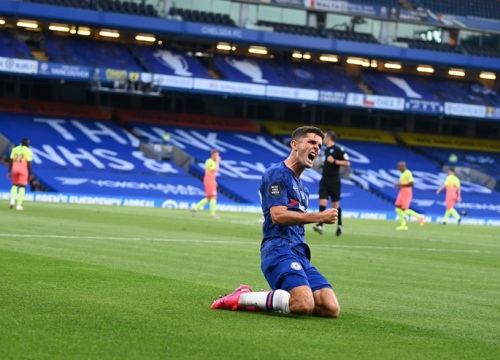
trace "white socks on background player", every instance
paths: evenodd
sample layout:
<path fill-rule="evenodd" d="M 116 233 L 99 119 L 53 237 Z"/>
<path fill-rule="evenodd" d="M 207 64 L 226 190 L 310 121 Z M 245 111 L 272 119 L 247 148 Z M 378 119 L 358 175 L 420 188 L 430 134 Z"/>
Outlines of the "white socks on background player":
<path fill-rule="evenodd" d="M 280 289 L 272 291 L 250 292 L 240 294 L 239 304 L 243 306 L 255 306 L 259 308 L 264 310 L 280 312 L 288 314 L 290 313 L 289 304 L 290 295 L 287 291 Z"/>

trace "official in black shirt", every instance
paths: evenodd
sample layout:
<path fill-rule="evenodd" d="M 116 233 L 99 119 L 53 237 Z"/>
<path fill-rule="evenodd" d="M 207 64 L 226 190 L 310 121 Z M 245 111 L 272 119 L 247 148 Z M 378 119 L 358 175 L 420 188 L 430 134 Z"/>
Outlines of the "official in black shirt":
<path fill-rule="evenodd" d="M 328 199 L 330 198 L 332 203 L 332 207 L 338 209 L 338 215 L 336 236 L 340 236 L 342 233 L 342 226 L 341 209 L 339 205 L 341 194 L 340 166 L 350 167 L 349 155 L 344 151 L 342 147 L 335 145 L 335 143 L 337 136 L 335 132 L 330 130 L 325 133 L 324 144 L 326 146 L 324 163 L 319 167 L 322 167 L 322 176 L 319 187 L 319 210 L 320 212 L 325 210 L 328 203 Z M 323 223 L 318 223 L 312 227 L 318 234 L 323 234 Z"/>

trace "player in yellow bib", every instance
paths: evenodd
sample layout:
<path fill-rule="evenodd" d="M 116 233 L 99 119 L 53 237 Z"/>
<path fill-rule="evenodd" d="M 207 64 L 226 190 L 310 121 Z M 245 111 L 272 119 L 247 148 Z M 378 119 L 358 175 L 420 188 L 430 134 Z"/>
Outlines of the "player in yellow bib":
<path fill-rule="evenodd" d="M 12 184 L 10 202 L 10 208 L 13 209 L 16 202 L 16 194 L 17 196 L 17 203 L 16 210 L 24 210 L 22 205 L 25 193 L 25 188 L 31 176 L 32 151 L 29 147 L 29 139 L 25 138 L 22 141 L 21 145 L 14 147 L 11 152 L 7 177 L 12 180 Z"/>
<path fill-rule="evenodd" d="M 211 157 L 205 161 L 205 169 L 204 184 L 206 197 L 203 199 L 191 210 L 194 217 L 196 212 L 203 207 L 208 203 L 210 204 L 210 214 L 213 219 L 220 219 L 216 214 L 216 209 L 217 187 L 216 177 L 219 167 L 221 158 L 218 150 L 214 149 L 211 152 Z"/>
<path fill-rule="evenodd" d="M 410 209 L 410 204 L 412 200 L 412 189 L 414 185 L 414 180 L 411 171 L 406 168 L 406 164 L 403 160 L 397 164 L 397 166 L 401 173 L 399 182 L 394 185 L 400 189 L 395 203 L 396 207 L 395 210 L 398 216 L 401 225 L 396 228 L 398 230 L 408 230 L 407 223 L 405 219 L 405 215 L 419 218 L 420 225 L 424 225 L 425 221 L 425 217 L 423 215 L 416 212 Z"/>
<path fill-rule="evenodd" d="M 445 215 L 443 220 L 443 224 L 446 224 L 451 214 L 457 220 L 457 224 L 460 224 L 462 218 L 454 208 L 457 201 L 460 202 L 462 201 L 461 197 L 460 180 L 455 174 L 454 168 L 450 167 L 448 171 L 448 176 L 446 177 L 444 185 L 436 191 L 436 194 L 439 194 L 442 190 L 446 188 L 446 210 Z"/>

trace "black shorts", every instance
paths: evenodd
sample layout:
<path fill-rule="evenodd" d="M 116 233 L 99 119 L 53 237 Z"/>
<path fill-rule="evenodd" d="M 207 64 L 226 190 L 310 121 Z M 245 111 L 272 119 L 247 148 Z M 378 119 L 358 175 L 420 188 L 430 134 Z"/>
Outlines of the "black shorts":
<path fill-rule="evenodd" d="M 340 200 L 341 192 L 341 184 L 340 180 L 326 178 L 322 178 L 319 185 L 319 199 L 326 199 L 330 198 L 332 202 L 337 202 Z"/>

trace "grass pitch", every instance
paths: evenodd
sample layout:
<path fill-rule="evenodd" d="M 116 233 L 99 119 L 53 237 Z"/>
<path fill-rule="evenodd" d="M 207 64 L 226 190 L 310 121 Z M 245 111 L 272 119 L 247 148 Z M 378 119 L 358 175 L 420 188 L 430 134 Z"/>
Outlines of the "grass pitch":
<path fill-rule="evenodd" d="M 242 282 L 257 289 L 269 287 L 260 271 L 259 248 L 262 230 L 258 214 L 220 213 L 221 221 L 211 220 L 206 212 L 199 212 L 194 220 L 188 212 L 179 210 L 33 203 L 26 203 L 24 212 L 9 210 L 7 202 L 0 202 L 0 214 L 3 225 L 0 236 L 0 358 L 5 359 L 310 359 L 497 359 L 500 352 L 500 247 L 499 228 L 489 227 L 426 224 L 423 228 L 412 222 L 408 231 L 396 231 L 397 222 L 344 219 L 344 236 L 334 237 L 335 226 L 329 226 L 323 236 L 314 233 L 309 224 L 306 236 L 312 250 L 313 263 L 333 284 L 342 309 L 339 319 L 287 316 L 267 313 L 216 311 L 208 308 L 218 295 L 230 292 Z"/>

